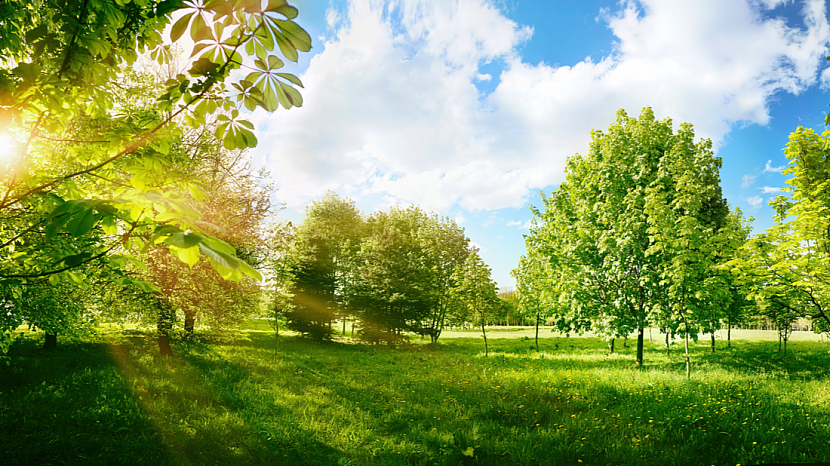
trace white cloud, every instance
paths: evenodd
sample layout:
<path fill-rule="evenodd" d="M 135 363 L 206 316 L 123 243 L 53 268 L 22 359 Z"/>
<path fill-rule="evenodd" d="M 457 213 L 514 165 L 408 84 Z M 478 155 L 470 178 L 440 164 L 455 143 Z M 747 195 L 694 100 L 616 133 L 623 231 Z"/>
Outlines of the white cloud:
<path fill-rule="evenodd" d="M 473 211 L 523 206 L 531 191 L 562 181 L 565 157 L 587 150 L 591 128 L 607 129 L 619 107 L 637 115 L 642 107 L 650 104 L 659 118 L 668 116 L 695 124 L 698 136 L 711 137 L 717 147 L 735 122 L 765 124 L 769 121 L 767 102 L 778 91 L 798 93 L 816 82 L 830 36 L 823 0 L 807 0 L 804 10 L 806 29 L 792 29 L 781 19 L 762 18 L 760 10 L 781 4 L 775 0 L 721 1 L 629 0 L 617 11 L 600 13 L 616 37 L 615 52 L 594 63 L 590 58 L 569 66 L 526 63 L 518 54 L 518 46 L 532 37 L 532 30 L 507 19 L 494 0 L 350 0 L 346 9 L 326 14 L 333 33 L 303 75 L 305 107 L 257 117 L 260 146 L 255 153 L 274 175 L 281 199 L 296 208 L 331 189 L 354 198 L 383 199 L 383 203 L 417 203 L 426 208 L 444 212 L 456 204 Z M 479 67 L 496 59 L 506 64 L 491 95 L 481 95 L 473 83 L 484 78 Z"/>
<path fill-rule="evenodd" d="M 746 199 L 748 203 L 749 203 L 753 210 L 757 210 L 760 206 L 763 201 L 763 199 L 759 196 L 753 196 Z"/>
<path fill-rule="evenodd" d="M 509 221 L 505 224 L 509 227 L 516 226 L 521 226 L 523 222 L 519 221 L 515 221 L 511 220 L 512 221 Z"/>
<path fill-rule="evenodd" d="M 787 164 L 782 165 L 778 167 L 772 167 L 771 164 L 772 160 L 768 160 L 765 166 L 764 172 L 767 173 L 779 173 L 786 168 L 787 168 Z"/>
<path fill-rule="evenodd" d="M 756 175 L 745 174 L 742 178 L 741 188 L 747 188 L 752 185 L 757 177 Z"/>
<path fill-rule="evenodd" d="M 761 188 L 763 194 L 772 194 L 781 193 L 783 189 L 779 187 L 775 187 L 765 186 Z"/>

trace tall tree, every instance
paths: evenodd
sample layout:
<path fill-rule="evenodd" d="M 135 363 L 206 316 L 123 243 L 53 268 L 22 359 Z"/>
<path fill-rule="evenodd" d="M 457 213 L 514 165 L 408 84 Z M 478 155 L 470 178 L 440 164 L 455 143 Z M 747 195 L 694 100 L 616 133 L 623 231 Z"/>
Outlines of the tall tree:
<path fill-rule="evenodd" d="M 671 139 L 658 163 L 657 175 L 646 189 L 645 212 L 649 222 L 650 246 L 646 253 L 660 259 L 662 266 L 659 274 L 665 295 L 665 307 L 669 314 L 677 317 L 683 324 L 686 360 L 686 375 L 690 377 L 689 338 L 698 328 L 712 335 L 712 347 L 714 351 L 714 332 L 731 298 L 728 273 L 715 269 L 740 246 L 742 227 L 740 211 L 730 217 L 729 207 L 721 192 L 719 172 L 722 161 L 711 152 L 711 141 L 706 139 L 695 143 L 692 125 L 684 122 Z M 739 223 L 733 226 L 728 223 L 732 219 Z"/>
<path fill-rule="evenodd" d="M 286 314 L 290 328 L 317 339 L 328 338 L 332 333 L 332 322 L 337 319 L 342 320 L 344 326 L 350 314 L 351 301 L 348 294 L 354 280 L 355 266 L 354 260 L 363 239 L 365 228 L 363 217 L 353 201 L 330 192 L 320 201 L 313 202 L 307 209 L 304 222 L 298 227 L 294 240 L 294 254 L 291 292 L 294 302 L 292 309 Z"/>
<path fill-rule="evenodd" d="M 559 312 L 569 328 L 580 329 L 591 328 L 613 338 L 637 331 L 637 367 L 643 367 L 644 328 L 660 316 L 660 309 L 690 309 L 679 301 L 688 297 L 692 278 L 704 278 L 713 284 L 722 278 L 712 266 L 723 253 L 723 234 L 710 242 L 707 234 L 720 232 L 729 210 L 720 193 L 718 173 L 719 159 L 713 158 L 708 140 L 694 144 L 692 126 L 685 123 L 675 135 L 670 118 L 657 122 L 651 109 L 646 106 L 638 118 L 631 118 L 621 109 L 607 133 L 594 130 L 588 154 L 571 157 L 566 164 L 567 178 L 550 197 L 544 198 L 544 211 L 533 210 L 537 222 L 526 239 L 528 251 L 547 260 L 546 266 L 556 275 L 555 283 L 546 286 L 563 307 Z M 698 299 L 698 308 L 710 310 L 720 304 L 720 294 Z"/>

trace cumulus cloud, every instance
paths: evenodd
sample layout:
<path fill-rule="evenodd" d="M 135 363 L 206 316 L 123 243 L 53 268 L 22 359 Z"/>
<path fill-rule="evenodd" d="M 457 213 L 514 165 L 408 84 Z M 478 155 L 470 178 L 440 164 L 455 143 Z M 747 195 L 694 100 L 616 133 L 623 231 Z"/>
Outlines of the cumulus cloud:
<path fill-rule="evenodd" d="M 757 177 L 756 175 L 745 174 L 742 178 L 741 188 L 747 188 L 752 185 Z"/>
<path fill-rule="evenodd" d="M 765 166 L 764 172 L 767 173 L 779 173 L 786 168 L 788 168 L 786 164 L 776 167 L 772 167 L 771 164 L 772 160 L 768 160 Z"/>
<path fill-rule="evenodd" d="M 616 37 L 614 52 L 595 62 L 590 59 L 562 66 L 523 62 L 517 48 L 532 37 L 533 30 L 508 19 L 495 0 L 350 0 L 345 9 L 328 11 L 327 21 L 333 32 L 303 76 L 305 107 L 256 116 L 260 146 L 254 153 L 273 175 L 282 200 L 296 208 L 330 190 L 354 197 L 380 199 L 388 205 L 414 203 L 443 213 L 455 204 L 473 211 L 523 206 L 532 190 L 562 182 L 565 157 L 587 150 L 591 128 L 606 129 L 620 107 L 636 115 L 644 105 L 651 105 L 658 116 L 694 122 L 698 136 L 710 137 L 718 147 L 733 124 L 768 123 L 768 99 L 779 91 L 798 93 L 817 82 L 819 65 L 827 51 L 830 34 L 823 0 L 809 0 L 803 5 L 804 29 L 792 28 L 783 20 L 761 14 L 782 2 L 778 0 L 697 1 L 655 0 L 626 1 L 614 10 L 603 10 L 601 16 Z M 481 94 L 474 83 L 488 78 L 480 68 L 493 60 L 505 64 L 492 94 Z"/>
<path fill-rule="evenodd" d="M 749 203 L 753 210 L 757 210 L 760 206 L 763 201 L 763 199 L 759 196 L 753 196 L 746 199 L 748 203 Z"/>
<path fill-rule="evenodd" d="M 509 227 L 516 226 L 521 226 L 523 222 L 519 221 L 511 220 L 512 221 L 509 221 L 505 224 Z"/>
<path fill-rule="evenodd" d="M 761 188 L 763 194 L 774 194 L 783 192 L 782 188 L 779 187 L 775 187 L 765 186 Z"/>

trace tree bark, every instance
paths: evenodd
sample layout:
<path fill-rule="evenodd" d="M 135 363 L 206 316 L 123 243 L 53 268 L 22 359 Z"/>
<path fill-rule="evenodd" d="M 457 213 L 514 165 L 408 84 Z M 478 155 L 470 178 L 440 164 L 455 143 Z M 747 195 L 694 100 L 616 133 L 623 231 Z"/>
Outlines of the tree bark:
<path fill-rule="evenodd" d="M 195 324 L 195 314 L 191 312 L 185 312 L 184 326 L 185 336 L 187 338 L 192 338 L 194 334 Z"/>
<path fill-rule="evenodd" d="M 50 351 L 56 349 L 57 345 L 57 332 L 51 333 L 53 332 L 46 332 L 44 346 L 44 350 Z"/>
<path fill-rule="evenodd" d="M 157 304 L 158 314 L 157 319 L 157 325 L 158 343 L 160 355 L 165 356 L 172 356 L 173 354 L 170 344 L 170 331 L 172 330 L 175 314 L 168 304 L 163 298 L 159 298 Z"/>
<path fill-rule="evenodd" d="M 609 343 L 609 355 L 613 355 L 614 354 L 615 346 L 615 338 L 612 338 Z"/>
<path fill-rule="evenodd" d="M 711 335 L 711 352 L 716 352 L 716 340 L 714 330 Z"/>
<path fill-rule="evenodd" d="M 730 348 L 731 348 L 731 324 L 728 324 L 727 339 L 727 347 Z"/>
<path fill-rule="evenodd" d="M 482 315 L 481 323 L 481 327 L 483 335 L 485 348 L 485 356 L 488 356 L 488 347 L 486 334 L 484 317 Z"/>
<path fill-rule="evenodd" d="M 275 345 L 274 362 L 277 362 L 278 358 L 279 342 L 280 333 L 279 335 L 279 321 L 275 319 Z"/>
<path fill-rule="evenodd" d="M 538 338 L 539 332 L 539 328 L 540 314 L 537 310 L 536 316 L 535 329 L 535 342 L 536 350 L 538 353 L 539 349 L 539 342 Z"/>
<path fill-rule="evenodd" d="M 644 329 L 641 325 L 638 329 L 637 346 L 637 368 L 642 369 L 643 367 L 643 358 L 644 336 Z"/>
<path fill-rule="evenodd" d="M 665 337 L 665 345 L 667 353 L 667 358 L 670 354 L 670 343 L 669 338 L 670 340 L 670 336 L 667 329 Z"/>
<path fill-rule="evenodd" d="M 688 326 L 687 326 L 684 333 L 685 351 L 685 365 L 687 380 L 690 379 L 690 364 L 689 347 L 689 343 Z"/>

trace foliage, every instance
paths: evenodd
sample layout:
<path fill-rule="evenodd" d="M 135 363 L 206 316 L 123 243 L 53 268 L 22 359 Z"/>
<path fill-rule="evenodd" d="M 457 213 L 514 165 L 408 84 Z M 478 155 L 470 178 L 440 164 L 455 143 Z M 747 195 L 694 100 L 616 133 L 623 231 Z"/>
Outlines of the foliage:
<path fill-rule="evenodd" d="M 611 338 L 638 331 L 638 365 L 642 365 L 643 329 L 654 319 L 666 321 L 666 311 L 688 310 L 688 295 L 695 297 L 699 312 L 694 317 L 695 323 L 718 321 L 712 311 L 725 303 L 724 278 L 714 267 L 736 242 L 740 227 L 726 228 L 729 210 L 720 192 L 718 172 L 720 160 L 714 157 L 708 139 L 694 144 L 692 126 L 684 123 L 675 135 L 670 118 L 657 122 L 651 109 L 646 106 L 639 119 L 631 118 L 621 109 L 607 133 L 594 130 L 588 154 L 569 158 L 566 167 L 567 178 L 550 197 L 544 198 L 544 211 L 533 210 L 536 222 L 526 240 L 528 253 L 518 274 L 522 286 L 546 290 L 561 307 L 557 315 L 563 327 L 578 330 L 592 329 Z"/>
<path fill-rule="evenodd" d="M 236 256 L 236 249 L 203 229 L 187 195 L 199 198 L 198 181 L 180 174 L 182 152 L 175 149 L 186 129 L 204 126 L 209 115 L 220 112 L 216 135 L 227 150 L 254 147 L 253 125 L 241 117 L 239 109 L 290 107 L 302 105 L 302 99 L 292 85 L 302 86 L 297 77 L 279 71 L 283 57 L 297 61 L 297 52 L 310 50 L 310 37 L 294 21 L 298 11 L 283 0 L 271 0 L 264 7 L 260 1 L 101 0 L 57 2 L 27 1 L 2 2 L 0 32 L 0 138 L 12 144 L 0 157 L 0 282 L 19 291 L 31 281 L 46 276 L 77 287 L 85 279 L 71 270 L 97 260 L 118 267 L 136 259 L 127 251 L 160 242 L 189 265 L 203 255 L 225 279 L 240 280 L 244 275 L 262 279 L 253 267 Z M 162 65 L 174 58 L 169 44 L 162 44 L 162 32 L 173 14 L 183 13 L 170 32 L 174 42 L 186 32 L 196 44 L 191 55 L 192 67 L 168 80 L 160 92 L 147 94 L 131 72 L 139 54 L 148 53 Z M 243 51 L 256 59 L 250 64 L 254 71 L 238 82 L 224 84 L 230 73 L 244 65 Z M 125 89 L 142 89 L 132 103 L 124 99 Z"/>
<path fill-rule="evenodd" d="M 485 327 L 498 309 L 500 301 L 497 294 L 498 289 L 491 277 L 491 271 L 478 254 L 477 248 L 473 248 L 469 253 L 464 263 L 455 271 L 457 284 L 453 291 L 461 302 L 466 315 L 466 321 L 477 323 L 481 329 L 485 347 L 485 355 L 489 353 Z"/>
<path fill-rule="evenodd" d="M 329 191 L 325 197 L 307 207 L 305 220 L 298 228 L 294 236 L 290 272 L 291 280 L 289 292 L 292 298 L 292 305 L 285 314 L 289 328 L 316 339 L 330 338 L 332 331 L 332 323 L 337 317 L 345 321 L 350 314 L 350 298 L 348 294 L 354 281 L 356 255 L 364 236 L 364 219 L 352 200 L 342 198 Z"/>
<path fill-rule="evenodd" d="M 830 131 L 826 131 L 820 136 L 812 130 L 799 127 L 791 136 L 784 153 L 790 161 L 783 173 L 791 176 L 784 191 L 790 194 L 776 197 L 769 203 L 775 210 L 775 224 L 763 233 L 753 236 L 739 252 L 738 256 L 728 264 L 739 276 L 750 298 L 754 299 L 763 313 L 771 313 L 778 317 L 785 316 L 784 322 L 792 320 L 796 316 L 812 319 L 814 327 L 819 331 L 830 332 L 830 314 L 828 310 L 830 292 L 828 266 L 830 259 L 830 224 L 828 188 L 830 181 L 830 168 L 827 161 L 827 153 L 830 148 Z"/>

